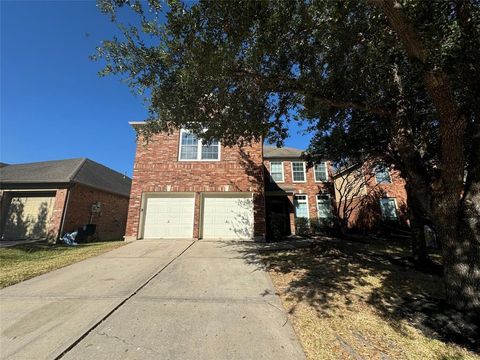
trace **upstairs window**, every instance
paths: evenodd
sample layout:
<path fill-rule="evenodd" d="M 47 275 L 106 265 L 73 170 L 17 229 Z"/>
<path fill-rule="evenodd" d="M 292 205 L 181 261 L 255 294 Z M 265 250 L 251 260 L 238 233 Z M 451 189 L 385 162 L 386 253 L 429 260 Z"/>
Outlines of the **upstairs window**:
<path fill-rule="evenodd" d="M 308 206 L 307 197 L 306 195 L 296 195 L 294 199 L 295 211 L 295 216 L 298 218 L 309 218 Z"/>
<path fill-rule="evenodd" d="M 326 162 L 322 162 L 322 163 L 315 164 L 314 169 L 315 182 L 324 182 L 328 181 L 328 175 Z"/>
<path fill-rule="evenodd" d="M 205 143 L 194 134 L 184 130 L 181 130 L 180 139 L 180 149 L 179 160 L 194 161 L 214 161 L 220 159 L 220 145 L 218 141 L 214 140 L 209 143 Z"/>
<path fill-rule="evenodd" d="M 397 214 L 396 203 L 394 198 L 381 198 L 380 201 L 380 206 L 382 214 L 382 217 L 387 220 L 397 220 L 398 216 Z"/>
<path fill-rule="evenodd" d="M 270 170 L 271 182 L 282 182 L 284 181 L 284 177 L 283 162 L 277 161 L 273 162 L 270 162 Z"/>
<path fill-rule="evenodd" d="M 384 164 L 380 164 L 375 167 L 375 174 L 376 182 L 379 184 L 387 184 L 391 183 L 391 178 L 390 176 L 388 167 Z"/>
<path fill-rule="evenodd" d="M 306 180 L 305 167 L 305 163 L 303 162 L 292 162 L 292 176 L 293 182 L 305 182 Z"/>
<path fill-rule="evenodd" d="M 317 195 L 317 207 L 318 217 L 323 219 L 327 218 L 331 218 L 332 216 L 331 200 L 329 196 L 327 195 Z"/>
<path fill-rule="evenodd" d="M 218 160 L 219 158 L 219 144 L 217 140 L 212 140 L 210 143 L 206 144 L 201 144 L 202 151 L 201 158 L 203 160 Z"/>

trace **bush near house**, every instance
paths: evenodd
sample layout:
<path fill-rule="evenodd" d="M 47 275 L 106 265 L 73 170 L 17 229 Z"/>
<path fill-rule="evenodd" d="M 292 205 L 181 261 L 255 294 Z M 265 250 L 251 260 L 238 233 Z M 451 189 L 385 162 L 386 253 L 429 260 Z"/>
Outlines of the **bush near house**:
<path fill-rule="evenodd" d="M 296 234 L 300 236 L 307 236 L 311 234 L 310 224 L 309 219 L 301 217 L 295 219 L 295 222 Z"/>

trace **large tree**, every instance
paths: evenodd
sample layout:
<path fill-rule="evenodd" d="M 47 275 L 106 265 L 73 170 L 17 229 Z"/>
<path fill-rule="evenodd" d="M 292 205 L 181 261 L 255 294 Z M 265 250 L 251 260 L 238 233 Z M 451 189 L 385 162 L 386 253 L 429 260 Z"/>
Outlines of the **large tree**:
<path fill-rule="evenodd" d="M 156 0 L 144 3 L 128 0 L 101 0 L 98 6 L 120 25 L 124 38 L 105 41 L 98 47 L 95 59 L 103 58 L 107 63 L 101 74 L 121 74 L 132 88 L 147 96 L 152 121 L 144 130 L 145 135 L 178 127 L 189 127 L 207 139 L 220 138 L 226 145 L 265 137 L 280 144 L 288 134 L 288 121 L 309 120 L 317 133 L 312 148 L 318 156 L 328 155 L 338 162 L 386 153 L 406 179 L 410 198 L 416 212 L 434 223 L 443 247 L 446 293 L 449 302 L 461 309 L 480 309 L 480 138 L 479 109 L 480 9 L 476 0 L 416 1 L 412 0 L 280 1 L 203 1 L 186 5 L 175 0 L 163 5 Z M 127 8 L 137 13 L 139 22 L 133 25 L 120 24 L 119 19 Z"/>

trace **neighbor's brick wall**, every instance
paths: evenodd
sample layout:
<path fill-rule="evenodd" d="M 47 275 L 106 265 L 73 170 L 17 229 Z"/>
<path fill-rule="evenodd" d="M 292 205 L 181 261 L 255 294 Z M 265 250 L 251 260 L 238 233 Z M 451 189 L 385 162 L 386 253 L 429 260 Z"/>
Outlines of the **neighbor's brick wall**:
<path fill-rule="evenodd" d="M 61 236 L 60 232 L 61 228 L 61 223 L 67 196 L 69 190 L 66 188 L 62 188 L 56 190 L 55 200 L 51 217 L 49 223 L 47 227 L 48 239 L 51 240 L 57 240 L 59 236 Z"/>
<path fill-rule="evenodd" d="M 96 224 L 97 240 L 107 240 L 122 239 L 125 233 L 126 222 L 129 200 L 127 197 L 76 184 L 70 190 L 70 195 L 68 201 L 68 205 L 63 228 L 63 232 L 68 232 L 77 230 L 77 228 L 90 222 L 92 203 L 101 202 L 101 212 L 93 215 L 92 223 Z"/>
<path fill-rule="evenodd" d="M 377 184 L 376 180 L 367 165 L 363 168 L 366 175 L 367 187 L 367 195 L 355 199 L 352 206 L 357 206 L 349 219 L 348 227 L 364 230 L 371 229 L 377 226 L 382 220 L 381 211 L 379 203 L 379 199 L 385 197 L 395 198 L 397 205 L 397 212 L 400 224 L 405 225 L 409 223 L 408 219 L 407 196 L 405 185 L 406 184 L 399 171 L 394 169 L 390 170 L 391 183 L 387 184 Z M 360 201 L 364 201 L 359 206 L 355 205 Z"/>
<path fill-rule="evenodd" d="M 194 237 L 198 237 L 199 231 L 199 212 L 200 204 L 199 197 L 201 192 L 254 192 L 254 235 L 263 237 L 265 233 L 265 207 L 262 164 L 263 150 L 262 142 L 257 142 L 243 148 L 221 146 L 221 161 L 178 161 L 180 132 L 176 131 L 172 134 L 155 134 L 146 146 L 140 137 L 138 141 L 135 159 L 126 232 L 126 236 L 137 238 L 140 219 L 142 192 L 196 192 L 196 203 L 194 226 Z"/>
<path fill-rule="evenodd" d="M 334 195 L 332 191 L 333 188 L 330 181 L 331 169 L 329 165 L 329 182 L 315 182 L 314 173 L 314 168 L 306 168 L 306 182 L 293 182 L 292 167 L 292 161 L 296 162 L 302 160 L 290 160 L 272 159 L 272 161 L 283 161 L 284 171 L 284 183 L 278 183 L 278 186 L 292 186 L 295 188 L 294 193 L 300 195 L 307 195 L 309 211 L 309 215 L 311 219 L 318 217 L 318 213 L 316 203 L 316 195 L 328 193 L 330 195 L 332 200 L 332 207 L 333 205 Z M 270 170 L 270 160 L 265 159 L 264 163 L 266 172 L 265 181 L 270 181 L 269 168 Z M 293 232 L 294 226 L 294 217 L 291 217 L 291 227 Z M 293 203 L 292 205 L 291 211 L 294 212 Z M 293 196 L 288 198 L 293 201 Z"/>

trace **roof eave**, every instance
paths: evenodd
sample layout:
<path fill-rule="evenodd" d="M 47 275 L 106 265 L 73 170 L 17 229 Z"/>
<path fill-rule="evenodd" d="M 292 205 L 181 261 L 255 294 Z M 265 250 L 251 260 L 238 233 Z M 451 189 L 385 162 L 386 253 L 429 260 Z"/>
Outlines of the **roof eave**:
<path fill-rule="evenodd" d="M 145 125 L 147 123 L 144 121 L 130 121 L 129 124 L 131 126 L 135 129 L 139 128 L 140 127 Z"/>
<path fill-rule="evenodd" d="M 278 156 L 272 155 L 274 156 L 264 155 L 264 159 L 272 159 L 285 160 L 298 159 L 302 159 L 302 156 Z"/>

